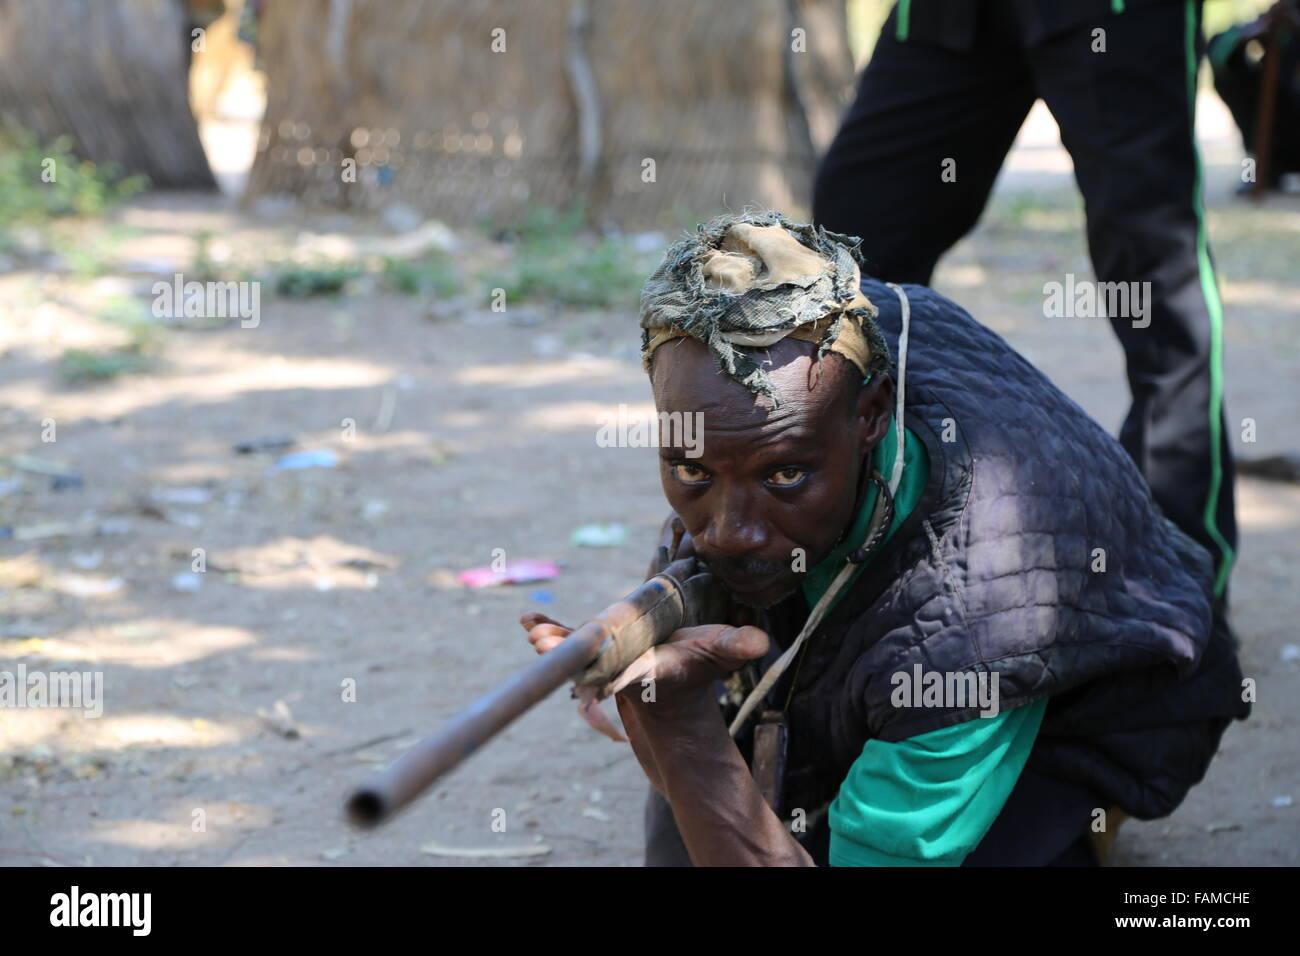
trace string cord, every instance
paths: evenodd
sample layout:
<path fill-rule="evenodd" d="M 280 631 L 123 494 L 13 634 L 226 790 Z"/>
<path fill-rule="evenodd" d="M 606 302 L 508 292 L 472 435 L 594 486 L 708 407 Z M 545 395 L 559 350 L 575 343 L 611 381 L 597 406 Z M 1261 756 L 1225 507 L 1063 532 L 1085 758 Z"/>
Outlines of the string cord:
<path fill-rule="evenodd" d="M 807 639 L 820 623 L 840 591 L 854 574 L 860 563 L 853 560 L 863 548 L 851 555 L 813 608 L 796 638 L 766 672 L 746 698 L 729 727 L 730 736 L 735 737 L 752 713 L 764 699 L 803 647 Z M 904 455 L 904 410 L 906 363 L 910 324 L 910 304 L 904 290 L 898 284 L 886 283 L 899 296 L 901 315 L 895 418 L 896 452 L 890 479 L 877 501 L 865 541 L 876 544 L 883 538 L 892 516 L 894 499 L 901 480 Z"/>

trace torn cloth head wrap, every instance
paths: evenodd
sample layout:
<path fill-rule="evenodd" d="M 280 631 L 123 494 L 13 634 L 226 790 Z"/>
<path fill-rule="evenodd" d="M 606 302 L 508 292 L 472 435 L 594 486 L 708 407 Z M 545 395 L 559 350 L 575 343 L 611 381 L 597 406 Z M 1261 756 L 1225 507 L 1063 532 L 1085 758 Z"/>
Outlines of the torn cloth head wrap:
<path fill-rule="evenodd" d="M 642 360 L 648 371 L 653 350 L 670 340 L 688 335 L 704 343 L 715 356 L 720 370 L 752 391 L 775 399 L 769 377 L 755 359 L 741 349 L 768 346 L 788 336 L 818 344 L 818 360 L 828 351 L 839 352 L 867 375 L 888 367 L 891 360 L 883 338 L 872 320 L 878 312 L 860 290 L 859 239 L 830 232 L 812 224 L 792 224 L 777 212 L 718 217 L 668 248 L 662 263 L 645 283 L 641 297 Z"/>

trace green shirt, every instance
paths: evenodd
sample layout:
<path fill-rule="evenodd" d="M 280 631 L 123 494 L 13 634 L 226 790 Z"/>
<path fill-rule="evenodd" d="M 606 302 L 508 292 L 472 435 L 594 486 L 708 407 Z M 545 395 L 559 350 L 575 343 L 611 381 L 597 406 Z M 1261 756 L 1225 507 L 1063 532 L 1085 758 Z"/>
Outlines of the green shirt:
<path fill-rule="evenodd" d="M 831 866 L 958 866 L 980 841 L 1003 808 L 1033 747 L 1047 702 L 1041 701 L 896 742 L 868 740 L 829 808 Z M 886 539 L 892 536 L 920 500 L 929 477 L 929 459 L 918 436 L 904 428 L 904 466 Z M 849 553 L 864 538 L 879 490 L 872 484 L 845 544 L 809 571 L 802 590 L 810 607 L 821 597 Z M 876 449 L 873 464 L 887 480 L 898 452 L 894 423 Z M 870 559 L 856 571 L 851 581 L 856 580 Z"/>

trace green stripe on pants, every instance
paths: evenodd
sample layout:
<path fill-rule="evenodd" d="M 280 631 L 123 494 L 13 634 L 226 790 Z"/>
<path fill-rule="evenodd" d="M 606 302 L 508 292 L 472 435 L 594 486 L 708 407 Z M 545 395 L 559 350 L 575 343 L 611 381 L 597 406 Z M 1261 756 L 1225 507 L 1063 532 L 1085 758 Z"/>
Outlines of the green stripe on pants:
<path fill-rule="evenodd" d="M 1235 555 L 1215 523 L 1222 478 L 1222 333 L 1223 319 L 1222 306 L 1209 254 L 1203 203 L 1203 170 L 1199 149 L 1195 140 L 1195 118 L 1197 91 L 1198 59 L 1196 54 L 1197 14 L 1196 0 L 1186 0 L 1186 56 L 1189 104 L 1192 124 L 1192 147 L 1196 165 L 1193 204 L 1197 220 L 1197 256 L 1200 281 L 1211 324 L 1209 421 L 1211 450 L 1211 480 L 1204 518 L 1208 534 L 1221 550 L 1222 558 L 1215 581 L 1215 596 L 1223 594 Z"/>

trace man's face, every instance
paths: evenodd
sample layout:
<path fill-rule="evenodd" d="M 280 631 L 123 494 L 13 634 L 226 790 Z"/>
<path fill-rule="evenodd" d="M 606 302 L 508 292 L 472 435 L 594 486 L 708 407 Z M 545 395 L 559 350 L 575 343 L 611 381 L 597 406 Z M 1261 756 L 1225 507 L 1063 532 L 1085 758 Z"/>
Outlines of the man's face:
<path fill-rule="evenodd" d="M 666 497 L 693 539 L 696 553 L 741 603 L 767 608 L 793 593 L 801 585 L 802 573 L 826 557 L 851 522 L 864 458 L 886 432 L 893 390 L 888 376 L 876 376 L 868 387 L 856 387 L 862 376 L 855 367 L 833 352 L 817 366 L 813 344 L 786 338 L 757 356 L 764 362 L 780 401 L 778 408 L 717 371 L 715 358 L 696 340 L 682 337 L 656 351 L 652 380 L 659 412 L 702 413 L 703 443 L 699 457 L 688 457 L 683 446 L 660 448 L 661 477 Z"/>

